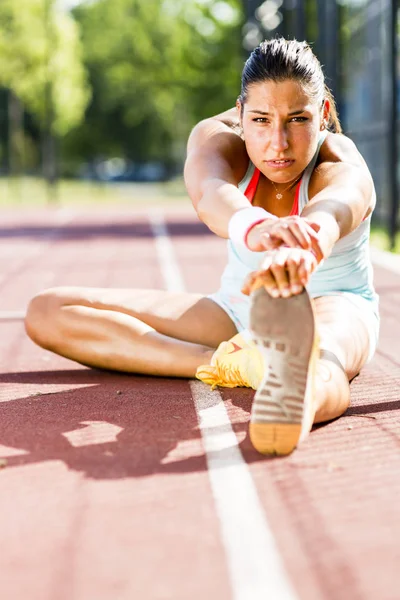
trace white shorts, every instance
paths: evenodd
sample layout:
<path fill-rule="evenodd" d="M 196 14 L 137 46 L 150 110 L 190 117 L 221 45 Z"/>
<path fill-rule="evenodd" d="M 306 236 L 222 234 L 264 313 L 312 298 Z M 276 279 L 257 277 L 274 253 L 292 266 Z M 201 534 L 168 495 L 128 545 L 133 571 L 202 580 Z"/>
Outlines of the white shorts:
<path fill-rule="evenodd" d="M 380 320 L 376 302 L 372 302 L 357 294 L 350 292 L 338 292 L 334 293 L 329 293 L 329 296 L 344 296 L 358 308 L 368 331 L 369 345 L 369 349 L 367 362 L 369 363 L 375 353 L 378 341 Z M 222 308 L 226 312 L 233 322 L 239 332 L 249 329 L 250 297 L 242 295 L 229 296 L 219 291 L 207 296 Z"/>

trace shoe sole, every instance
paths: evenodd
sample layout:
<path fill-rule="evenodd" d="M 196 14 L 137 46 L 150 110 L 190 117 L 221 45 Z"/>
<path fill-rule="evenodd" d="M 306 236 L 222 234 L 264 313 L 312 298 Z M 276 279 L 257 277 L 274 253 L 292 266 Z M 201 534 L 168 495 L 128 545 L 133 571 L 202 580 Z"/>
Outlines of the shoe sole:
<path fill-rule="evenodd" d="M 285 298 L 272 298 L 264 288 L 260 288 L 252 293 L 252 303 L 250 315 L 250 331 L 254 341 L 263 357 L 265 365 L 264 377 L 255 394 L 252 406 L 250 426 L 250 438 L 255 448 L 263 454 L 285 455 L 293 451 L 301 439 L 307 435 L 311 426 L 310 408 L 311 395 L 308 384 L 310 366 L 314 347 L 315 325 L 313 310 L 309 296 L 305 289 L 301 294 Z"/>

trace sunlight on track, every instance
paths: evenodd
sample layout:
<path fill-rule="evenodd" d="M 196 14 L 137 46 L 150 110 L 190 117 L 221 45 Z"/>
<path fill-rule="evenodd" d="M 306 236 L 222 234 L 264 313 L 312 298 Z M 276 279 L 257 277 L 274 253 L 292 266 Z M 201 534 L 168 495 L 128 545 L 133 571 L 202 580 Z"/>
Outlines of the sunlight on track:
<path fill-rule="evenodd" d="M 80 428 L 72 431 L 62 433 L 72 446 L 79 447 L 111 443 L 116 443 L 118 434 L 123 430 L 123 428 L 111 423 L 103 421 L 82 421 L 80 424 Z"/>
<path fill-rule="evenodd" d="M 232 428 L 226 408 L 218 391 L 213 391 L 203 383 L 192 380 L 190 387 L 195 405 L 205 451 L 211 487 L 220 524 L 222 541 L 224 545 L 232 592 L 232 599 L 237 600 L 265 600 L 269 598 L 276 600 L 296 600 L 296 595 L 285 572 L 250 472 L 238 446 L 237 438 Z M 153 211 L 149 215 L 159 261 L 166 289 L 172 291 L 185 291 L 185 286 L 162 213 Z"/>
<path fill-rule="evenodd" d="M 15 456 L 28 455 L 30 453 L 26 450 L 6 446 L 2 444 L 0 444 L 0 461 L 5 458 L 10 458 Z"/>

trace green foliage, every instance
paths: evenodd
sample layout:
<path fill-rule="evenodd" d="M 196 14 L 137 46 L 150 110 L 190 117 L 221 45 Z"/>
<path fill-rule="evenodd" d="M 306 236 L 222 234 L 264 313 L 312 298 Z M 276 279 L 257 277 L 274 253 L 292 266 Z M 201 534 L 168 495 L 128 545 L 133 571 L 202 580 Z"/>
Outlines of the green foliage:
<path fill-rule="evenodd" d="M 0 87 L 11 89 L 40 126 L 46 128 L 50 105 L 52 112 L 52 130 L 61 140 L 60 149 L 69 174 L 76 172 L 80 162 L 105 157 L 120 156 L 137 161 L 160 160 L 172 166 L 182 161 L 189 132 L 197 121 L 233 106 L 240 89 L 240 73 L 243 61 L 240 29 L 242 22 L 242 4 L 240 0 L 81 0 L 71 14 L 61 10 L 62 0 L 0 0 Z"/>
<path fill-rule="evenodd" d="M 119 155 L 136 160 L 157 159 L 173 163 L 182 159 L 186 140 L 192 126 L 199 120 L 233 106 L 240 89 L 240 72 L 242 64 L 240 27 L 242 18 L 240 0 L 100 0 L 79 6 L 73 13 L 81 28 L 85 63 L 89 71 L 94 96 L 84 124 L 64 141 L 64 153 L 69 156 L 76 155 L 77 147 L 82 158 Z"/>
<path fill-rule="evenodd" d="M 90 90 L 88 86 L 86 73 L 81 58 L 81 48 L 77 23 L 67 14 L 56 10 L 51 0 L 1 0 L 0 7 L 0 84 L 12 90 L 42 126 L 46 118 L 46 88 L 51 89 L 51 100 L 54 116 L 52 124 L 53 133 L 63 135 L 81 122 L 90 97 Z"/>

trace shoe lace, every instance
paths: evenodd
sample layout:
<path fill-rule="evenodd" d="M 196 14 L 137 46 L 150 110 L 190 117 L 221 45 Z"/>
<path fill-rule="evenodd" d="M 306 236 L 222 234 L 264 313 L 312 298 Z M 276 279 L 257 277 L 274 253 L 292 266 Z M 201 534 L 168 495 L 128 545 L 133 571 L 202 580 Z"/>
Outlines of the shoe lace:
<path fill-rule="evenodd" d="M 231 365 L 227 366 L 222 364 L 218 368 L 217 376 L 219 381 L 216 385 L 221 385 L 221 383 L 229 384 L 229 386 L 234 387 L 249 387 L 249 383 L 243 379 L 239 366 L 235 365 L 233 366 Z"/>

